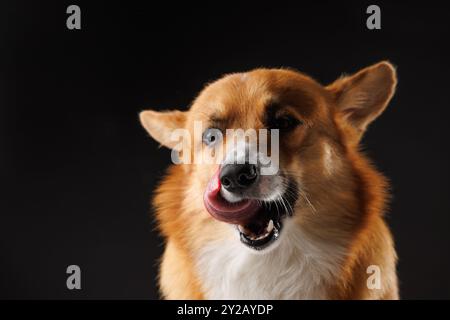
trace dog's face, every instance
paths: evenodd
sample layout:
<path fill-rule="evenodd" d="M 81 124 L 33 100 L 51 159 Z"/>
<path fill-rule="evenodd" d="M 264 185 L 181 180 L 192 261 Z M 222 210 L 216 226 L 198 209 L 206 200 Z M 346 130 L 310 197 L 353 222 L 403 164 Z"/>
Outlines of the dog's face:
<path fill-rule="evenodd" d="M 177 111 L 165 112 L 145 111 L 141 113 L 141 122 L 153 138 L 167 147 L 178 150 L 181 144 L 171 137 L 175 129 L 185 129 L 189 134 L 188 148 L 183 150 L 184 155 L 191 159 L 205 159 L 213 153 L 217 161 L 213 163 L 198 162 L 184 165 L 184 176 L 179 179 L 185 186 L 182 206 L 193 215 L 187 216 L 185 223 L 192 225 L 190 232 L 210 234 L 202 238 L 234 237 L 255 252 L 263 252 L 274 246 L 282 232 L 286 220 L 312 230 L 328 227 L 329 233 L 337 223 L 351 229 L 351 224 L 341 209 L 341 205 L 357 207 L 357 203 L 349 203 L 354 186 L 351 156 L 368 124 L 383 112 L 394 92 L 396 82 L 395 71 L 390 64 L 383 62 L 365 69 L 350 77 L 342 77 L 326 88 L 305 75 L 293 71 L 274 69 L 260 69 L 249 72 L 229 75 L 207 86 L 196 99 L 188 112 Z M 226 135 L 228 129 L 256 130 L 256 138 L 252 142 L 248 137 L 239 143 L 229 143 L 236 135 Z M 260 147 L 264 137 L 267 137 L 267 153 L 261 152 Z M 262 128 L 266 130 L 267 136 L 258 135 Z M 264 173 L 266 167 L 274 169 Z"/>

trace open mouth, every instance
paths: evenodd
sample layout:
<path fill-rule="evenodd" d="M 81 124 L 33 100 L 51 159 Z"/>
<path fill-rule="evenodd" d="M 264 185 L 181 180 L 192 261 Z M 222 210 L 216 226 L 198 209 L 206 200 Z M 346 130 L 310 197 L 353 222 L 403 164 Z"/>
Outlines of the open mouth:
<path fill-rule="evenodd" d="M 292 215 L 292 208 L 294 207 L 296 190 L 294 183 L 289 183 L 283 203 L 278 200 L 270 201 L 263 201 L 256 199 L 244 199 L 238 202 L 231 203 L 224 199 L 220 193 L 220 183 L 218 179 L 213 176 L 204 195 L 204 204 L 209 213 L 216 219 L 227 223 L 234 224 L 239 233 L 240 241 L 247 246 L 255 250 L 262 250 L 268 247 L 279 238 L 285 217 Z"/>
<path fill-rule="evenodd" d="M 267 247 L 277 240 L 280 234 L 282 226 L 282 220 L 286 214 L 284 213 L 280 214 L 273 208 L 276 208 L 275 203 L 264 203 L 256 214 L 251 220 L 246 222 L 243 224 L 237 224 L 237 228 L 239 232 L 241 242 L 250 247 L 256 250 L 261 250 Z"/>

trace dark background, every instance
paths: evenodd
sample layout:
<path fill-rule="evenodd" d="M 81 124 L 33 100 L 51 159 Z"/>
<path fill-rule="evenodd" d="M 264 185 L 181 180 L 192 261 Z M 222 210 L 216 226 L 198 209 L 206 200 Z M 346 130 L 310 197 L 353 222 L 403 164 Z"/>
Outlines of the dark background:
<path fill-rule="evenodd" d="M 391 179 L 394 195 L 388 220 L 394 234 L 398 251 L 401 294 L 403 298 L 450 298 L 450 224 L 448 127 L 449 119 L 449 33 L 448 11 L 437 2 L 420 2 L 428 6 L 398 1 L 292 2 L 253 3 L 211 2 L 207 4 L 166 1 L 161 4 L 126 2 L 9 1 L 0 5 L 0 170 L 1 175 L 0 216 L 0 298 L 157 298 L 156 282 L 157 260 L 162 251 L 161 240 L 155 231 L 149 200 L 151 193 L 170 161 L 169 151 L 158 148 L 139 125 L 137 113 L 146 108 L 186 108 L 205 83 L 227 73 L 261 67 L 293 67 L 311 75 L 324 84 L 331 82 L 343 72 L 350 73 L 385 58 L 398 66 L 399 84 L 397 93 L 385 114 L 372 125 L 364 140 L 367 151 L 380 169 Z M 66 7 L 71 4 L 81 5 L 83 30 L 73 31 L 66 29 Z M 382 30 L 369 31 L 366 27 L 366 7 L 374 3 L 380 5 L 382 13 Z M 82 270 L 82 291 L 66 290 L 66 266 L 78 264 Z"/>

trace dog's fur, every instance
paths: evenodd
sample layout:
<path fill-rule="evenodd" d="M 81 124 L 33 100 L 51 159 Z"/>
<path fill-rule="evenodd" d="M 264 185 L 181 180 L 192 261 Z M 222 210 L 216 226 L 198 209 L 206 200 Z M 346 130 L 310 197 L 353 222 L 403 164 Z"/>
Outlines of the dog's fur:
<path fill-rule="evenodd" d="M 154 201 L 160 230 L 167 242 L 161 264 L 159 281 L 162 297 L 171 299 L 398 299 L 396 256 L 391 235 L 383 219 L 386 202 L 388 185 L 386 180 L 374 167 L 359 149 L 359 142 L 368 125 L 383 112 L 394 93 L 396 85 L 396 71 L 389 62 L 380 62 L 353 75 L 341 77 L 329 86 L 323 86 L 304 74 L 285 69 L 259 69 L 245 73 L 230 74 L 207 86 L 196 99 L 189 111 L 143 111 L 140 116 L 141 122 L 151 136 L 163 145 L 173 149 L 173 142 L 169 139 L 171 130 L 178 128 L 192 129 L 194 119 L 209 123 L 213 117 L 226 120 L 226 128 L 262 128 L 267 105 L 272 101 L 277 101 L 281 108 L 301 119 L 304 124 L 280 139 L 280 170 L 293 176 L 301 190 L 293 217 L 286 219 L 280 238 L 267 251 L 255 252 L 243 246 L 231 225 L 213 219 L 205 209 L 202 197 L 208 181 L 217 169 L 217 165 L 172 165 L 158 189 Z M 369 277 L 368 266 L 377 265 L 381 271 L 381 288 L 369 289 L 366 283 Z"/>

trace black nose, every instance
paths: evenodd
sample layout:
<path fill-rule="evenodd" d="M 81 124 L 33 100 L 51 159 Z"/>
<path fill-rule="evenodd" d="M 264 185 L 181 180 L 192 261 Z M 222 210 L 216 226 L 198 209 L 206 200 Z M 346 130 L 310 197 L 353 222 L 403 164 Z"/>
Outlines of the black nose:
<path fill-rule="evenodd" d="M 257 167 L 251 164 L 225 164 L 221 169 L 219 178 L 222 186 L 227 190 L 231 192 L 236 191 L 242 191 L 250 187 L 256 180 L 258 176 Z"/>

